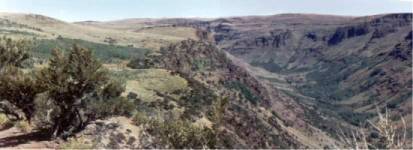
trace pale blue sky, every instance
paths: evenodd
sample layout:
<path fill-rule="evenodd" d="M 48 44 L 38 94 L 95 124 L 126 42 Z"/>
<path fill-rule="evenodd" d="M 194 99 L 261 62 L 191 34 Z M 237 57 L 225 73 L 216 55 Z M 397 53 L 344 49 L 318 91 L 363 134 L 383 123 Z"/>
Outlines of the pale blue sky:
<path fill-rule="evenodd" d="M 73 21 L 96 20 L 100 21 L 121 19 L 128 18 L 150 18 L 173 17 L 206 17 L 210 18 L 230 16 L 263 15 L 268 15 L 284 13 L 306 13 L 329 14 L 359 16 L 385 13 L 404 12 L 412 12 L 412 8 L 413 0 L 0 0 L 0 12 L 17 12 L 41 14 L 67 21 Z"/>

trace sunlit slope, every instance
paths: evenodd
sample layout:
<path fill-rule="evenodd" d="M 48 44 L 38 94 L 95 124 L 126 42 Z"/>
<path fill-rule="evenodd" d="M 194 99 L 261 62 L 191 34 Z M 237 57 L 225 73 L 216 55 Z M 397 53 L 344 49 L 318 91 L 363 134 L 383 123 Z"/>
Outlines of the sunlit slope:
<path fill-rule="evenodd" d="M 137 31 L 121 30 L 106 28 L 96 27 L 88 25 L 69 23 L 45 16 L 30 14 L 0 13 L 0 33 L 4 35 L 9 35 L 15 37 L 32 37 L 46 39 L 53 39 L 61 36 L 67 38 L 79 39 L 99 43 L 109 43 L 107 39 L 111 39 L 116 43 L 114 44 L 146 48 L 157 49 L 162 45 L 190 38 L 192 39 L 196 39 L 195 29 L 183 27 L 172 27 L 164 28 L 166 27 L 151 28 Z"/>

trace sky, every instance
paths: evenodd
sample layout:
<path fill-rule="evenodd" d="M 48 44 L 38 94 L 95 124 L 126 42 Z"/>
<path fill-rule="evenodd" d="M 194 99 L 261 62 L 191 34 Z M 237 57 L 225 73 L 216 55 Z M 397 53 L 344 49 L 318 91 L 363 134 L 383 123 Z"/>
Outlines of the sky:
<path fill-rule="evenodd" d="M 355 16 L 361 16 L 388 13 L 405 12 L 413 12 L 413 0 L 0 0 L 0 12 L 8 12 L 31 13 L 40 14 L 70 22 L 91 20 L 98 21 L 105 21 L 129 18 L 162 18 L 189 17 L 212 18 L 234 16 L 263 15 L 271 15 L 285 13 L 304 13 L 325 14 Z"/>

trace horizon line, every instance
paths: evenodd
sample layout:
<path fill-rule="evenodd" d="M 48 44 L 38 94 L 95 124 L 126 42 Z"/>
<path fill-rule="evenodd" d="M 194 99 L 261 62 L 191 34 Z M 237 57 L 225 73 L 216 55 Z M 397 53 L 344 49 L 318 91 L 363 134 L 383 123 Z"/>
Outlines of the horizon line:
<path fill-rule="evenodd" d="M 355 18 L 373 16 L 385 15 L 394 14 L 413 14 L 413 12 L 389 12 L 381 13 L 366 15 L 345 15 L 335 14 L 313 13 L 301 13 L 287 12 L 283 13 L 265 14 L 244 15 L 222 16 L 212 17 L 192 16 L 170 17 L 129 17 L 116 19 L 106 20 L 88 20 L 90 19 L 75 21 L 68 21 L 60 18 L 47 15 L 39 13 L 24 12 L 10 11 L 0 11 L 0 15 L 2 13 L 10 14 L 31 15 L 39 15 L 55 19 L 61 21 L 70 23 L 91 22 L 112 22 L 128 20 L 139 19 L 152 19 L 156 20 L 156 19 L 160 20 L 165 19 L 195 19 L 193 20 L 200 19 L 211 20 L 229 18 L 250 17 L 264 17 L 268 16 L 287 15 L 306 15 L 325 16 L 346 17 L 351 18 Z"/>

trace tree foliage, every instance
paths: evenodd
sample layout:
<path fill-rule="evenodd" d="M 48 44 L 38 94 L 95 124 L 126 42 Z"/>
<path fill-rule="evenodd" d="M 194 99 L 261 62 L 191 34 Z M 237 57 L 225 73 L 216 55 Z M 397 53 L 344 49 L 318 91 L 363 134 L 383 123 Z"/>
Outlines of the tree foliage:
<path fill-rule="evenodd" d="M 21 71 L 17 68 L 12 66 L 7 66 L 9 67 L 4 68 L 1 76 L 0 77 L 0 91 L 0 96 L 2 99 L 7 101 L 21 110 L 24 114 L 25 119 L 30 121 L 35 111 L 34 103 L 36 95 L 40 93 L 44 92 L 44 88 L 41 87 L 37 84 L 35 79 L 31 77 L 26 75 Z M 15 113 L 15 111 L 9 111 L 5 114 L 13 115 L 17 119 L 22 120 L 23 118 Z M 5 106 L 4 109 L 8 109 Z M 8 110 L 3 110 L 6 111 Z"/>
<path fill-rule="evenodd" d="M 92 51 L 75 45 L 65 55 L 60 49 L 54 49 L 47 67 L 40 70 L 28 71 L 23 71 L 20 66 L 25 60 L 29 58 L 28 52 L 30 49 L 29 42 L 2 38 L 0 42 L 0 111 L 17 120 L 25 120 L 30 121 L 35 114 L 46 114 L 47 124 L 51 124 L 51 135 L 55 137 L 67 137 L 80 130 L 91 120 L 112 115 L 130 115 L 135 108 L 132 102 L 128 101 L 126 98 L 120 97 L 125 88 L 121 83 L 110 81 L 107 73 L 97 59 L 93 57 Z M 45 108 L 39 106 L 37 99 L 40 95 L 43 105 L 46 104 L 52 109 L 52 115 L 47 115 L 49 111 L 45 113 L 39 113 L 35 108 Z"/>
<path fill-rule="evenodd" d="M 30 42 L 25 40 L 13 40 L 9 38 L 3 37 L 1 38 L 0 39 L 0 70 L 3 70 L 6 66 L 10 66 L 21 67 L 23 61 L 24 61 L 29 58 L 28 50 L 30 49 Z"/>
<path fill-rule="evenodd" d="M 84 114 L 86 106 L 86 99 L 106 84 L 109 78 L 99 62 L 92 55 L 91 51 L 79 47 L 75 45 L 66 57 L 60 50 L 56 49 L 53 52 L 50 61 L 49 67 L 42 70 L 38 79 L 41 85 L 48 89 L 48 93 L 50 98 L 58 108 L 60 113 L 54 120 L 53 132 L 53 136 L 58 136 L 62 135 L 67 136 L 79 130 L 85 126 L 88 121 L 87 114 Z"/>
<path fill-rule="evenodd" d="M 44 91 L 44 89 L 37 84 L 35 79 L 20 70 L 23 62 L 29 58 L 28 50 L 30 49 L 30 42 L 23 40 L 13 40 L 9 38 L 3 37 L 0 40 L 0 107 L 0 111 L 5 114 L 19 120 L 26 119 L 30 121 L 35 111 L 34 106 L 34 100 L 36 95 Z M 21 112 L 25 115 L 21 116 L 19 112 Z"/>

